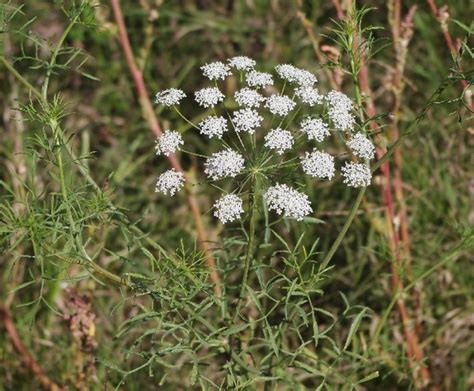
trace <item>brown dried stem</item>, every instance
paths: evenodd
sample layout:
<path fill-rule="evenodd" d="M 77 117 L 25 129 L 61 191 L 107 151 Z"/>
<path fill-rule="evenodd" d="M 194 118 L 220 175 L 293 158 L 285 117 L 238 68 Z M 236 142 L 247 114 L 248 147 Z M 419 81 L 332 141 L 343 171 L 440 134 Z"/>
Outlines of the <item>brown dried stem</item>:
<path fill-rule="evenodd" d="M 391 263 L 391 269 L 392 289 L 394 293 L 403 291 L 404 287 L 402 273 L 404 266 L 400 251 L 400 235 L 395 224 L 395 206 L 391 186 L 392 182 L 389 162 L 387 160 L 380 167 L 383 178 L 382 198 L 385 205 L 385 213 L 387 224 L 390 230 L 389 239 L 390 249 L 393 255 L 394 259 Z M 407 354 L 410 359 L 410 363 L 414 370 L 415 379 L 417 379 L 417 370 L 422 380 L 417 382 L 423 386 L 427 385 L 430 380 L 430 376 L 428 368 L 424 363 L 424 355 L 415 329 L 403 297 L 401 295 L 396 302 L 403 325 Z M 375 117 L 376 111 L 370 88 L 367 63 L 364 61 L 361 66 L 358 78 L 361 91 L 365 97 L 365 109 L 369 117 Z M 379 159 L 385 154 L 386 149 L 378 145 L 377 150 L 377 155 Z M 370 127 L 374 132 L 378 131 L 379 127 L 375 121 L 370 121 Z M 400 185 L 402 185 L 400 174 Z"/>
<path fill-rule="evenodd" d="M 20 356 L 25 366 L 31 370 L 41 383 L 44 389 L 54 391 L 59 391 L 63 389 L 48 377 L 41 367 L 31 354 L 23 343 L 19 335 L 12 318 L 10 310 L 6 307 L 0 305 L 0 318 L 11 341 L 13 346 Z"/>
<path fill-rule="evenodd" d="M 144 118 L 148 123 L 153 133 L 158 137 L 162 134 L 162 131 L 155 113 L 146 88 L 141 70 L 137 66 L 130 43 L 124 19 L 119 0 L 111 0 L 114 17 L 119 30 L 119 42 L 123 49 L 128 67 L 132 75 Z M 182 172 L 185 176 L 185 190 L 188 203 L 195 221 L 198 241 L 199 246 L 206 256 L 206 261 L 210 271 L 210 278 L 214 285 L 214 290 L 217 296 L 221 296 L 220 278 L 216 268 L 216 263 L 209 247 L 207 235 L 202 220 L 200 209 L 189 185 L 189 177 L 183 170 L 180 163 L 174 154 L 167 157 L 171 165 L 176 171 Z"/>
<path fill-rule="evenodd" d="M 434 16 L 438 21 L 440 25 L 446 44 L 453 58 L 458 54 L 459 48 L 455 45 L 452 37 L 449 31 L 448 27 L 447 22 L 449 18 L 448 8 L 447 4 L 439 8 L 438 8 L 434 0 L 426 0 Z M 469 86 L 465 79 L 460 79 L 459 81 L 463 89 L 465 89 Z M 474 101 L 470 100 L 469 105 L 471 112 L 474 112 Z M 462 66 L 460 63 L 459 67 L 460 71 L 464 71 Z"/>

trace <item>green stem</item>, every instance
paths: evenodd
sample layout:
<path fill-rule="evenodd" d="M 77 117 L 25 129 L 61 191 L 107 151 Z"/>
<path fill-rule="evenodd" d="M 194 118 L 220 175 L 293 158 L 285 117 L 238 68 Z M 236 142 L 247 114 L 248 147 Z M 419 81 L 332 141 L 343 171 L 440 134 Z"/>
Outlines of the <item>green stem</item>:
<path fill-rule="evenodd" d="M 82 12 L 78 12 L 73 18 L 61 36 L 52 55 L 51 60 L 49 64 L 45 80 L 42 87 L 42 95 L 44 100 L 47 100 L 47 97 L 49 82 L 60 50 L 63 45 L 66 38 L 69 34 L 72 28 L 76 23 L 81 13 Z"/>
<path fill-rule="evenodd" d="M 359 191 L 358 195 L 343 226 L 336 239 L 330 248 L 323 260 L 320 268 L 322 270 L 327 267 L 327 266 L 331 260 L 338 248 L 346 234 L 356 214 L 364 196 L 367 187 L 362 187 Z"/>
<path fill-rule="evenodd" d="M 251 260 L 253 252 L 254 242 L 255 238 L 256 216 L 256 196 L 255 192 L 256 188 L 256 180 L 257 179 L 253 178 L 250 190 L 249 199 L 249 203 L 250 207 L 249 212 L 249 225 L 248 238 L 247 249 L 245 258 L 244 263 L 244 270 L 237 305 L 236 311 L 234 315 L 234 321 L 238 315 L 243 297 L 244 297 L 246 288 L 248 281 Z"/>
<path fill-rule="evenodd" d="M 37 89 L 27 80 L 8 62 L 4 56 L 0 56 L 0 61 L 11 73 L 18 80 L 31 92 L 36 96 L 36 98 L 42 102 L 44 102 L 43 97 L 38 89 Z"/>
<path fill-rule="evenodd" d="M 439 268 L 449 262 L 455 257 L 462 251 L 466 243 L 464 239 L 457 244 L 449 254 L 445 256 L 445 258 L 427 270 L 402 289 L 397 291 L 394 295 L 378 325 L 370 344 L 371 348 L 375 345 L 392 309 L 400 297 L 404 294 L 410 291 L 419 281 L 423 280 Z"/>
<path fill-rule="evenodd" d="M 176 106 L 173 106 L 173 107 L 176 112 L 182 119 L 193 127 L 199 130 L 200 130 L 200 128 L 186 117 L 187 116 L 184 116 Z"/>

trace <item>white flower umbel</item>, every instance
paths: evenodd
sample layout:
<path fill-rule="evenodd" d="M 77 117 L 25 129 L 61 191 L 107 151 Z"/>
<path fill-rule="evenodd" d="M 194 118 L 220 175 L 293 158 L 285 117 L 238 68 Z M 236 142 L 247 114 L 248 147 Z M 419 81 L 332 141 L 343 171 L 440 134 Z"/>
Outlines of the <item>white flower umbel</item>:
<path fill-rule="evenodd" d="M 369 160 L 374 158 L 375 154 L 375 147 L 371 140 L 362 133 L 357 133 L 353 135 L 347 143 L 347 145 L 352 151 L 355 155 L 363 159 L 367 159 Z"/>
<path fill-rule="evenodd" d="M 215 211 L 214 212 L 214 216 L 216 217 L 224 224 L 240 219 L 241 214 L 244 212 L 243 207 L 243 203 L 241 199 L 237 196 L 233 194 L 228 194 L 223 196 L 218 200 L 214 204 Z"/>
<path fill-rule="evenodd" d="M 165 106 L 169 106 L 178 105 L 183 98 L 187 96 L 186 95 L 182 90 L 174 88 L 171 88 L 158 92 L 155 97 L 155 102 L 161 104 Z"/>
<path fill-rule="evenodd" d="M 302 158 L 301 163 L 303 171 L 308 175 L 315 178 L 326 179 L 331 180 L 335 174 L 335 170 L 334 157 L 327 153 L 315 150 L 310 153 L 306 152 L 304 158 Z"/>
<path fill-rule="evenodd" d="M 354 116 L 349 112 L 344 111 L 337 108 L 331 108 L 328 110 L 328 114 L 334 126 L 337 130 L 346 131 L 353 131 L 355 122 Z"/>
<path fill-rule="evenodd" d="M 274 83 L 273 78 L 271 74 L 263 72 L 260 72 L 253 70 L 246 74 L 246 80 L 247 84 L 251 87 L 257 87 L 263 88 L 267 86 L 275 84 Z"/>
<path fill-rule="evenodd" d="M 217 87 L 208 87 L 202 89 L 195 92 L 195 99 L 198 104 L 204 108 L 213 107 L 223 100 L 225 96 Z"/>
<path fill-rule="evenodd" d="M 159 155 L 164 154 L 162 155 L 168 156 L 174 153 L 181 148 L 179 146 L 184 144 L 182 137 L 177 131 L 165 130 L 165 132 L 157 139 L 156 144 L 156 154 Z"/>
<path fill-rule="evenodd" d="M 264 198 L 268 206 L 268 210 L 274 210 L 278 214 L 289 218 L 293 218 L 300 221 L 307 215 L 313 212 L 310 202 L 307 195 L 298 191 L 291 187 L 285 184 L 278 184 L 269 188 L 268 188 L 264 195 Z"/>
<path fill-rule="evenodd" d="M 198 125 L 201 134 L 208 136 L 210 139 L 214 137 L 221 139 L 224 132 L 228 131 L 227 121 L 224 117 L 220 116 L 210 116 L 202 120 Z"/>
<path fill-rule="evenodd" d="M 276 71 L 280 77 L 288 82 L 292 83 L 296 83 L 302 86 L 312 86 L 316 81 L 317 83 L 317 78 L 311 73 L 309 71 L 298 68 L 290 64 L 280 64 L 275 67 Z"/>
<path fill-rule="evenodd" d="M 303 86 L 296 89 L 295 88 L 295 93 L 298 98 L 304 103 L 309 105 L 311 107 L 316 106 L 314 105 L 319 104 L 323 103 L 324 97 L 323 95 L 320 95 L 318 89 L 311 87 L 313 86 L 306 85 L 308 86 Z"/>
<path fill-rule="evenodd" d="M 325 97 L 325 98 L 329 105 L 328 115 L 332 122 L 335 128 L 342 131 L 353 131 L 354 127 L 355 119 L 351 112 L 353 106 L 352 102 L 349 97 L 343 93 L 338 91 L 332 90 Z"/>
<path fill-rule="evenodd" d="M 318 142 L 322 142 L 326 137 L 330 135 L 329 129 L 327 124 L 320 118 L 306 117 L 300 124 L 302 132 L 306 133 L 309 140 L 314 140 Z"/>
<path fill-rule="evenodd" d="M 353 105 L 351 99 L 345 94 L 339 91 L 333 90 L 331 90 L 325 97 L 326 100 L 331 107 L 336 107 L 340 109 L 341 110 L 349 112 L 352 110 Z"/>
<path fill-rule="evenodd" d="M 155 192 L 160 192 L 166 195 L 168 194 L 172 196 L 182 188 L 184 184 L 185 179 L 183 173 L 178 172 L 174 169 L 170 169 L 159 176 L 158 180 L 156 184 Z"/>
<path fill-rule="evenodd" d="M 211 80 L 220 80 L 218 79 L 224 80 L 227 76 L 231 74 L 229 66 L 223 63 L 224 62 L 216 61 L 218 62 L 214 62 L 203 65 L 200 69 L 202 70 L 204 76 Z"/>
<path fill-rule="evenodd" d="M 318 81 L 315 75 L 310 72 L 306 70 L 300 69 L 299 71 L 297 83 L 301 86 L 311 86 Z"/>
<path fill-rule="evenodd" d="M 215 153 L 209 157 L 205 163 L 205 174 L 212 179 L 216 180 L 227 177 L 234 177 L 242 171 L 244 167 L 244 158 L 238 153 L 230 149 L 226 149 L 226 150 Z"/>
<path fill-rule="evenodd" d="M 234 96 L 235 100 L 239 106 L 247 107 L 251 108 L 258 107 L 265 99 L 261 94 L 254 90 L 246 87 L 245 87 L 235 92 Z"/>
<path fill-rule="evenodd" d="M 260 126 L 263 120 L 263 117 L 259 115 L 259 113 L 255 110 L 246 108 L 238 110 L 233 113 L 232 122 L 234 125 L 237 132 L 243 131 L 252 134 L 254 133 L 256 128 Z"/>
<path fill-rule="evenodd" d="M 276 128 L 271 130 L 264 138 L 264 146 L 270 149 L 275 150 L 280 156 L 287 150 L 291 149 L 294 143 L 294 139 L 290 132 L 286 130 L 280 128 Z"/>
<path fill-rule="evenodd" d="M 230 66 L 238 70 L 245 71 L 247 71 L 253 69 L 256 64 L 256 61 L 248 57 L 244 56 L 236 56 L 234 57 L 229 59 L 228 62 Z"/>
<path fill-rule="evenodd" d="M 281 116 L 285 116 L 295 107 L 296 103 L 292 99 L 287 96 L 283 95 L 278 95 L 274 94 L 276 95 L 272 95 L 266 99 L 265 107 L 273 114 Z"/>
<path fill-rule="evenodd" d="M 340 168 L 343 176 L 343 182 L 349 186 L 354 187 L 362 187 L 369 186 L 371 182 L 371 174 L 370 167 L 365 164 L 350 162 L 346 162 L 344 167 Z"/>

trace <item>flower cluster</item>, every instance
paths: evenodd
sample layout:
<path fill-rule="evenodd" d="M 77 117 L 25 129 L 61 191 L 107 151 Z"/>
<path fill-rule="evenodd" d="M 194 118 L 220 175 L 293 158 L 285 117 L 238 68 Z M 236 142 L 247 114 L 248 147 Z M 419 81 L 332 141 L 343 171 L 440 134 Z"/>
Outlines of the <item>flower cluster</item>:
<path fill-rule="evenodd" d="M 229 149 L 212 154 L 205 163 L 205 174 L 212 179 L 215 180 L 221 179 L 227 177 L 234 177 L 242 171 L 244 167 L 244 158 L 238 153 L 230 149 Z"/>
<path fill-rule="evenodd" d="M 156 148 L 156 154 L 159 155 L 164 154 L 162 155 L 168 156 L 175 153 L 176 151 L 180 149 L 180 145 L 184 144 L 182 137 L 178 132 L 169 130 L 165 130 L 165 131 L 157 140 L 155 150 Z"/>
<path fill-rule="evenodd" d="M 299 192 L 293 188 L 285 184 L 278 184 L 268 188 L 264 195 L 264 198 L 268 206 L 268 210 L 275 210 L 277 214 L 282 215 L 282 214 L 286 217 L 293 218 L 300 221 L 307 215 L 313 212 L 307 195 L 301 192 Z"/>
<path fill-rule="evenodd" d="M 291 149 L 294 143 L 294 139 L 290 131 L 284 130 L 280 128 L 276 128 L 271 130 L 264 138 L 264 146 L 270 149 L 275 150 L 277 154 L 281 155 L 287 150 Z"/>
<path fill-rule="evenodd" d="M 159 176 L 156 186 L 155 191 L 160 192 L 166 195 L 170 195 L 172 196 L 182 188 L 184 184 L 184 173 L 178 172 L 174 169 L 170 169 Z"/>
<path fill-rule="evenodd" d="M 197 125 L 199 129 L 201 134 L 208 136 L 210 138 L 216 137 L 220 139 L 224 133 L 228 131 L 227 125 L 227 121 L 224 117 L 220 116 L 210 116 L 203 120 Z"/>
<path fill-rule="evenodd" d="M 223 196 L 215 202 L 214 207 L 215 211 L 214 216 L 218 218 L 223 224 L 234 221 L 239 219 L 242 213 L 244 212 L 243 207 L 243 202 L 239 197 L 234 194 L 229 194 Z"/>
<path fill-rule="evenodd" d="M 355 119 L 351 112 L 352 110 L 352 101 L 343 93 L 338 91 L 332 90 L 326 96 L 326 100 L 329 106 L 328 114 L 335 128 L 342 131 L 352 131 L 354 127 Z"/>
<path fill-rule="evenodd" d="M 344 184 L 351 187 L 364 187 L 371 183 L 371 171 L 368 162 L 375 157 L 375 147 L 370 139 L 356 123 L 352 100 L 340 91 L 333 90 L 324 95 L 315 85 L 318 80 L 312 72 L 284 63 L 275 67 L 276 79 L 269 73 L 257 70 L 255 60 L 244 56 L 236 56 L 224 62 L 218 61 L 201 66 L 202 74 L 213 83 L 195 92 L 193 97 L 199 106 L 210 111 L 195 127 L 202 135 L 222 145 L 220 151 L 205 155 L 203 170 L 209 182 L 222 181 L 214 186 L 227 192 L 213 204 L 214 216 L 224 224 L 239 220 L 244 212 L 243 203 L 246 194 L 255 192 L 249 187 L 255 177 L 260 176 L 259 184 L 264 187 L 262 193 L 268 209 L 284 217 L 300 221 L 313 212 L 308 196 L 290 185 L 272 182 L 272 178 L 289 170 L 319 180 L 333 180 L 339 171 Z M 183 174 L 171 169 L 159 176 L 155 191 L 173 195 L 183 187 L 185 178 Z M 179 132 L 168 130 L 157 141 L 156 150 L 158 155 L 168 156 L 180 150 L 183 140 Z M 172 88 L 156 93 L 156 102 L 173 108 L 190 123 L 176 107 L 186 95 L 182 90 Z M 347 153 L 331 154 L 324 148 L 332 133 L 345 140 L 346 146 L 353 158 L 340 162 Z M 226 85 L 217 84 L 229 77 L 233 77 L 243 83 L 227 100 L 223 92 Z M 299 152 L 294 150 L 303 147 Z"/>
<path fill-rule="evenodd" d="M 256 128 L 260 126 L 263 120 L 263 117 L 259 115 L 258 111 L 252 109 L 247 108 L 241 109 L 234 112 L 232 119 L 233 124 L 235 127 L 235 131 L 238 132 L 243 131 L 252 134 L 254 133 Z"/>

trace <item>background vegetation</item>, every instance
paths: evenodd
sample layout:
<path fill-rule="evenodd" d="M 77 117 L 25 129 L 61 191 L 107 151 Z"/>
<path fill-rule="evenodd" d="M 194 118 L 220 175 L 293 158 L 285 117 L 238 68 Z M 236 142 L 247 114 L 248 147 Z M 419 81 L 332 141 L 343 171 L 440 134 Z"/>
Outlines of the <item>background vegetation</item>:
<path fill-rule="evenodd" d="M 419 2 L 415 8 L 411 1 L 362 1 L 357 5 L 376 7 L 364 16 L 363 27 L 375 26 L 376 51 L 369 61 L 360 52 L 361 72 L 354 78 L 342 68 L 349 61 L 333 30 L 350 13 L 351 1 L 175 1 L 145 0 L 120 2 L 136 66 L 132 71 L 124 53 L 125 41 L 109 1 L 94 4 L 66 1 L 12 1 L 0 5 L 1 61 L 0 70 L 0 262 L 1 282 L 0 387 L 7 390 L 58 389 L 125 389 L 129 390 L 236 389 L 412 389 L 466 390 L 474 387 L 472 226 L 474 219 L 472 84 L 472 5 L 461 0 Z M 225 314 L 239 288 L 244 243 L 240 230 L 226 231 L 214 221 L 210 209 L 215 195 L 197 187 L 192 196 L 200 207 L 207 242 L 217 266 L 224 301 L 220 299 L 215 278 L 209 278 L 209 253 L 204 251 L 185 195 L 167 199 L 153 193 L 157 175 L 169 167 L 169 162 L 153 155 L 156 129 L 178 128 L 202 151 L 202 142 L 177 115 L 146 105 L 156 91 L 173 86 L 190 92 L 202 86 L 199 65 L 236 55 L 252 56 L 265 70 L 286 62 L 317 72 L 323 92 L 338 85 L 351 97 L 361 88 L 362 104 L 377 138 L 380 153 L 402 135 L 436 90 L 444 87 L 415 129 L 404 138 L 399 150 L 377 171 L 354 220 L 327 269 L 319 266 L 342 228 L 357 193 L 338 184 L 307 187 L 315 208 L 314 221 L 303 225 L 282 222 L 259 242 L 258 260 L 245 319 L 230 326 Z M 202 162 L 184 157 L 181 163 L 191 176 L 200 176 Z M 272 313 L 272 301 L 286 304 Z M 186 106 L 182 108 L 189 117 L 199 115 Z M 226 91 L 236 89 L 230 80 Z"/>

